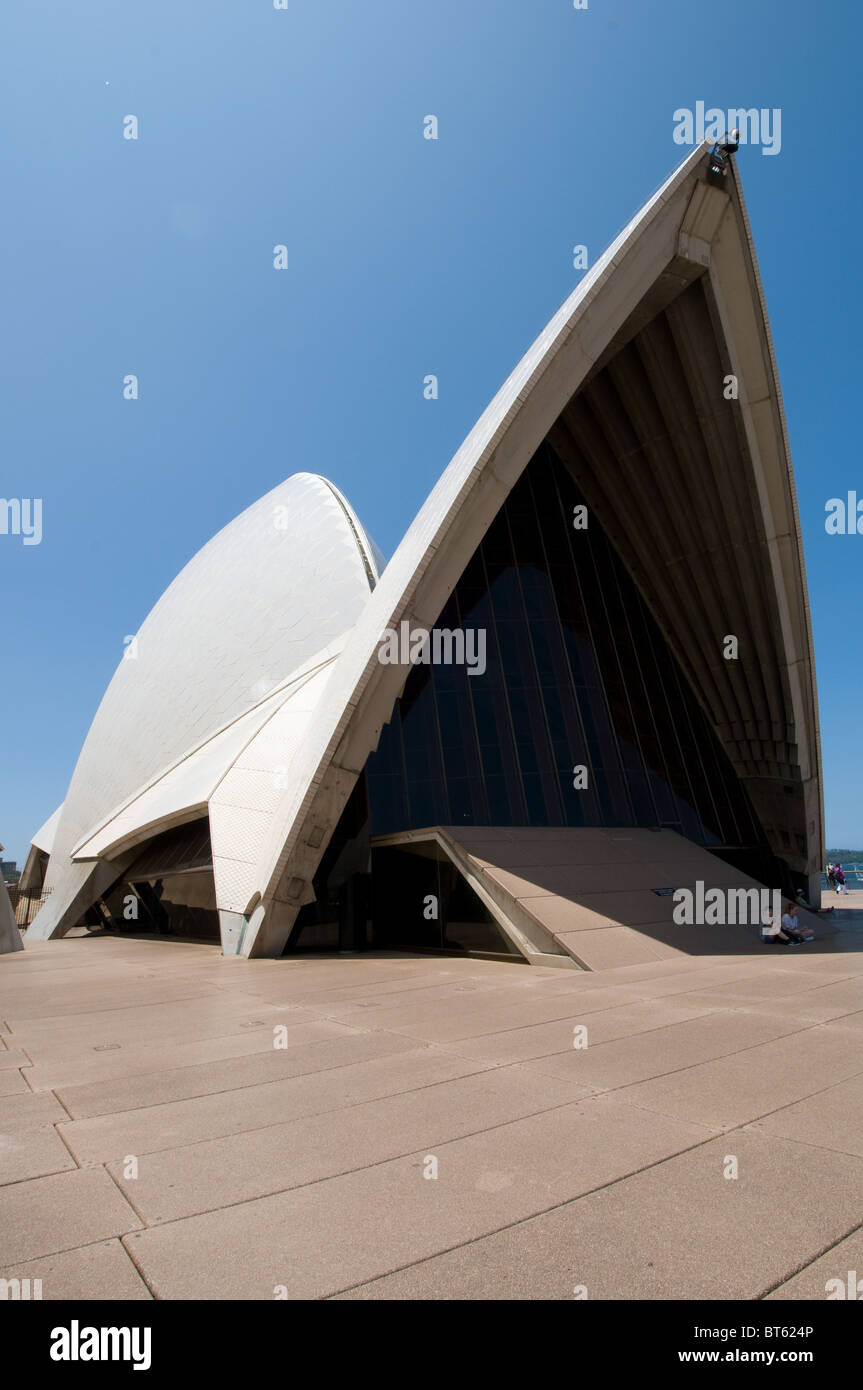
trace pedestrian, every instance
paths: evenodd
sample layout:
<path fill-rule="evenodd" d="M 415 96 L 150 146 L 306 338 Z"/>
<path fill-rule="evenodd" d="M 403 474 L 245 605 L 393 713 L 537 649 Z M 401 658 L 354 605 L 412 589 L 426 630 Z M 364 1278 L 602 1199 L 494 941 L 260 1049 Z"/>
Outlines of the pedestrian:
<path fill-rule="evenodd" d="M 836 887 L 835 872 L 835 867 L 832 863 L 828 863 L 826 873 L 829 888 L 835 891 Z"/>
<path fill-rule="evenodd" d="M 841 864 L 837 864 L 834 869 L 834 875 L 836 882 L 836 889 L 837 893 L 843 892 L 847 891 L 845 883 L 845 875 L 843 870 Z"/>

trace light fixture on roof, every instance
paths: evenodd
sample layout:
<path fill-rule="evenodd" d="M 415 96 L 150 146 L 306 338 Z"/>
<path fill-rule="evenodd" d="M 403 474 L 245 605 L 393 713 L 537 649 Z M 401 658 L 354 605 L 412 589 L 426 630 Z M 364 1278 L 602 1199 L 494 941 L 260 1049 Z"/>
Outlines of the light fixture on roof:
<path fill-rule="evenodd" d="M 729 155 L 737 149 L 739 132 L 735 131 L 721 141 L 718 141 L 711 147 L 706 178 L 708 182 L 718 187 L 723 187 L 728 172 L 729 160 Z"/>

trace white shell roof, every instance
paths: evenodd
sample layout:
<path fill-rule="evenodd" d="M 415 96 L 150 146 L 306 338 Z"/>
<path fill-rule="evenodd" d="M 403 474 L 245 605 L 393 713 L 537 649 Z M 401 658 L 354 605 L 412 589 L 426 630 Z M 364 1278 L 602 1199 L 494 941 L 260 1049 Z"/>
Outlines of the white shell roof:
<path fill-rule="evenodd" d="M 63 808 L 62 803 L 40 828 L 33 837 L 31 842 L 40 852 L 51 854 L 57 829 Z"/>
<path fill-rule="evenodd" d="M 137 633 L 135 658 L 121 660 L 94 719 L 78 761 L 62 811 L 49 872 L 49 883 L 62 874 L 72 851 L 191 752 L 259 704 L 355 624 L 379 575 L 375 548 L 341 494 L 323 478 L 303 472 L 290 477 L 238 516 L 195 555 L 156 603 Z"/>

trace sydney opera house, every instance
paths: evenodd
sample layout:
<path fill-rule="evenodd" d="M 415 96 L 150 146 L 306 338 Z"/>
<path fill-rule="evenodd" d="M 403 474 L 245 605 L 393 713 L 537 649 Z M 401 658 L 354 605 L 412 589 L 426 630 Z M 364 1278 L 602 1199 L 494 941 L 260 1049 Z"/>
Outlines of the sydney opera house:
<path fill-rule="evenodd" d="M 734 155 L 700 145 L 598 259 L 512 372 L 450 463 L 387 564 L 341 491 L 322 477 L 300 472 L 254 503 L 191 558 L 131 640 L 91 724 L 62 807 L 36 836 L 23 878 L 46 896 L 26 939 L 46 940 L 83 926 L 220 940 L 223 954 L 247 956 L 372 949 L 462 952 L 591 970 L 685 953 L 711 929 L 676 925 L 670 896 L 680 885 L 763 885 L 818 898 L 824 847 L 819 733 L 811 631 L 799 520 L 776 359 Z"/>

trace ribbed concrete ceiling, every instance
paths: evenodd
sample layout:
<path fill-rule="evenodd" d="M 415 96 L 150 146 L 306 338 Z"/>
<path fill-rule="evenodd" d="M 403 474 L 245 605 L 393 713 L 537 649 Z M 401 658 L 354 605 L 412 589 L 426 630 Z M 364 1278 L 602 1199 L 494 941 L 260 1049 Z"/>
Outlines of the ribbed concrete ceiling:
<path fill-rule="evenodd" d="M 774 577 L 739 403 L 724 397 L 724 379 L 731 373 L 708 275 L 700 275 L 680 290 L 681 279 L 670 273 L 622 329 L 549 433 L 549 442 L 569 468 L 639 586 L 747 788 L 774 850 L 804 871 L 807 857 L 806 818 L 793 713 Z M 726 660 L 722 651 L 727 633 L 739 639 L 739 659 Z"/>

